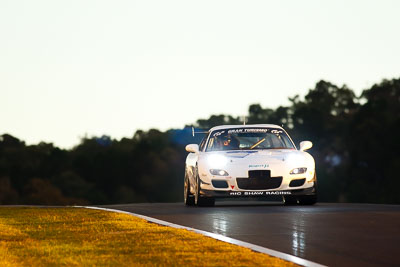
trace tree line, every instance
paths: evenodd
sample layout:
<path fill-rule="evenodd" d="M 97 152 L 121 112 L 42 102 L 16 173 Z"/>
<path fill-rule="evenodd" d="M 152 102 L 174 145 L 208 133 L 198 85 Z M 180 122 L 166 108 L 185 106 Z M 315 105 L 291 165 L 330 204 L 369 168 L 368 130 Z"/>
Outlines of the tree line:
<path fill-rule="evenodd" d="M 107 136 L 82 138 L 79 144 L 71 149 L 61 149 L 50 143 L 40 143 L 36 145 L 26 145 L 24 141 L 5 133 L 0 136 L 0 204 L 35 204 L 54 205 L 132 203 L 139 202 L 173 202 L 182 200 L 184 164 L 187 153 L 184 149 L 187 144 L 200 142 L 201 136 L 192 137 L 191 126 L 205 130 L 217 125 L 226 124 L 243 124 L 243 118 L 224 114 L 210 116 L 182 129 L 172 129 L 164 132 L 154 129 L 147 131 L 138 130 L 132 137 L 117 140 Z M 358 96 L 349 88 L 344 85 L 340 87 L 327 81 L 319 81 L 303 98 L 297 95 L 289 99 L 291 104 L 273 109 L 263 107 L 259 104 L 250 104 L 246 119 L 248 124 L 267 123 L 283 125 L 297 145 L 303 140 L 311 140 L 315 146 L 308 152 L 313 155 L 316 161 L 319 195 L 319 201 L 342 202 L 394 203 L 400 203 L 400 194 L 396 193 L 400 185 L 398 170 L 400 163 L 400 143 L 398 139 L 400 124 L 400 79 L 383 80 L 383 81 L 365 90 Z"/>

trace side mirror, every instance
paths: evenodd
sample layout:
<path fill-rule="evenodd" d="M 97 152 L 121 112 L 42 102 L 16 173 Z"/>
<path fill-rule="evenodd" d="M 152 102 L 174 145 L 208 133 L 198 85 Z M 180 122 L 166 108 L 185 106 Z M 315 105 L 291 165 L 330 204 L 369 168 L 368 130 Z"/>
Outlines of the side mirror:
<path fill-rule="evenodd" d="M 312 142 L 308 141 L 303 141 L 301 142 L 300 143 L 300 151 L 305 151 L 311 148 L 312 148 L 313 145 Z"/>
<path fill-rule="evenodd" d="M 185 147 L 185 148 L 187 152 L 198 153 L 199 151 L 199 146 L 196 144 L 190 144 Z"/>

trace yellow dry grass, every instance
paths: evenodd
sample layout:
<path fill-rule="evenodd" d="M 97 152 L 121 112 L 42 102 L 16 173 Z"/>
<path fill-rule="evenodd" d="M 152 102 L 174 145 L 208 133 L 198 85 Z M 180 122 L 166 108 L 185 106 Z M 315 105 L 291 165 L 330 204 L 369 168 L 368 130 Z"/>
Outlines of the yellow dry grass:
<path fill-rule="evenodd" d="M 193 232 L 158 225 L 133 216 L 105 211 L 80 208 L 55 208 L 1 207 L 0 212 L 0 266 L 261 266 L 294 266 L 294 264 L 274 257 L 252 251 L 248 249 L 212 239 Z"/>

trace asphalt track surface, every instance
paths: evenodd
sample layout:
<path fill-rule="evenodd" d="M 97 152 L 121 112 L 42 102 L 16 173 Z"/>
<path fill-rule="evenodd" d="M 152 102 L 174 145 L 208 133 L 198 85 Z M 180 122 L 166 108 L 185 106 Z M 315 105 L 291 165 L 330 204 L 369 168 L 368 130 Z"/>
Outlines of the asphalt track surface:
<path fill-rule="evenodd" d="M 330 266 L 400 266 L 400 205 L 350 204 L 335 204 L 319 203 L 313 206 L 284 206 L 279 203 L 249 201 L 227 202 L 217 202 L 215 207 L 187 207 L 180 203 L 108 205 L 104 207 L 136 213 L 173 223 L 219 234 L 296 256 L 322 264 Z"/>

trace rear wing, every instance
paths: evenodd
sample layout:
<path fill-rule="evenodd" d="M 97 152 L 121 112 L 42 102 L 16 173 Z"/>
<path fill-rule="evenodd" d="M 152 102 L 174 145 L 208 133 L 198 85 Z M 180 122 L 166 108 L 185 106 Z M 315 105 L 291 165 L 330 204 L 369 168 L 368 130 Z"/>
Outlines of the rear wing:
<path fill-rule="evenodd" d="M 194 138 L 195 134 L 205 134 L 209 132 L 207 131 L 195 131 L 194 127 L 192 127 L 192 135 Z"/>

